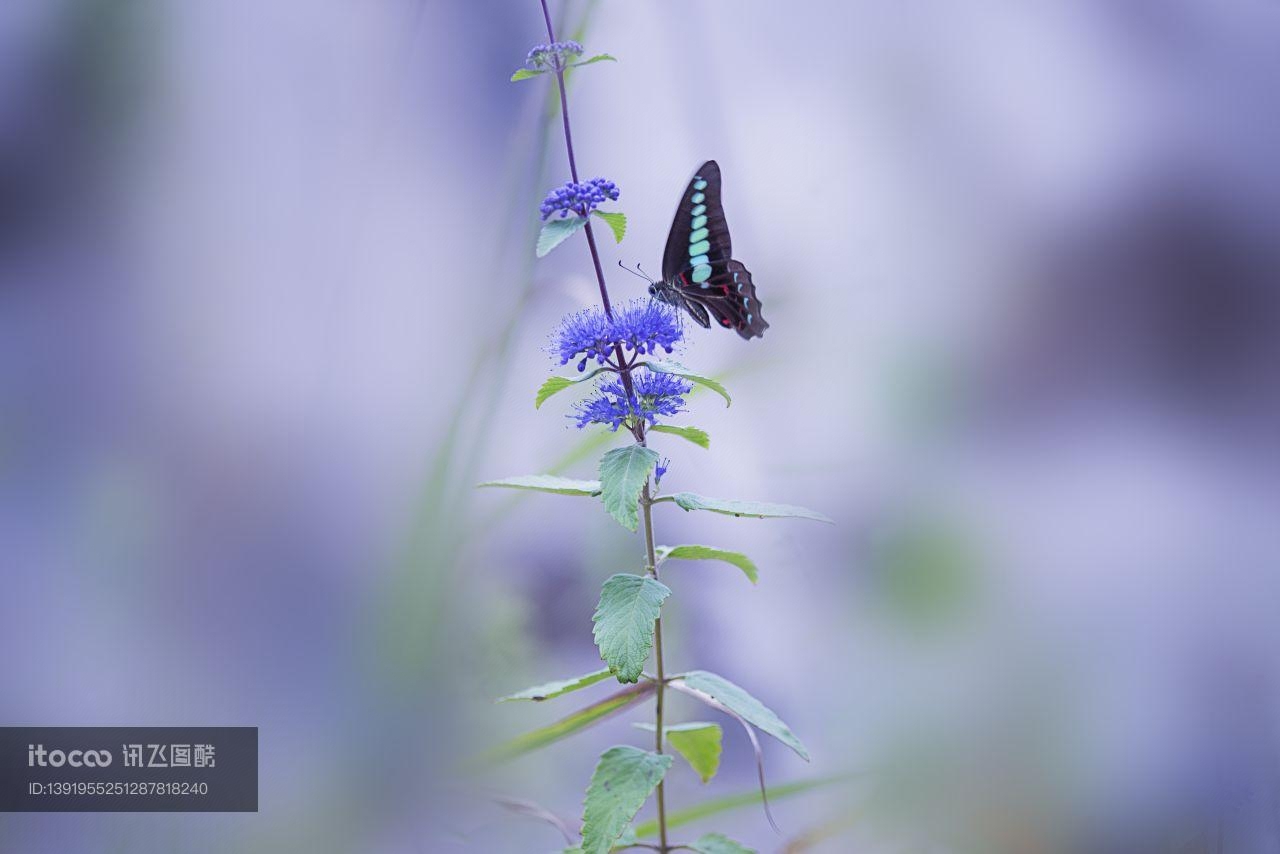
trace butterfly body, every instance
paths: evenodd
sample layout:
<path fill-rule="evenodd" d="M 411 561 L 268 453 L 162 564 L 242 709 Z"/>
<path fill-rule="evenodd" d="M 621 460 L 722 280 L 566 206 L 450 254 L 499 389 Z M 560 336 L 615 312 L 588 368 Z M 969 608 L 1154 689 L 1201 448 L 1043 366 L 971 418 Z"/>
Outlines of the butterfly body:
<path fill-rule="evenodd" d="M 732 258 L 731 241 L 721 202 L 721 175 L 716 161 L 706 161 L 689 182 L 673 221 L 664 254 L 661 281 L 651 283 L 649 292 L 652 297 L 685 310 L 700 325 L 708 328 L 713 324 L 737 331 L 745 340 L 761 336 L 769 325 L 761 316 L 761 306 L 750 273 L 743 263 Z"/>

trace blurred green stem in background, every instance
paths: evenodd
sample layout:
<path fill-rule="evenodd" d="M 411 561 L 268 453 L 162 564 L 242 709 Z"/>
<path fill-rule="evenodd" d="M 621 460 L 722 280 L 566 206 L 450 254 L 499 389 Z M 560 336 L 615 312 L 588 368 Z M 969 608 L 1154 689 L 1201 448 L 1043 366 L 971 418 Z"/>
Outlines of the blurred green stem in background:
<path fill-rule="evenodd" d="M 518 281 L 519 287 L 499 332 L 480 343 L 459 389 L 446 433 L 431 458 L 408 536 L 371 618 L 377 626 L 377 648 L 371 651 L 381 686 L 390 693 L 406 694 L 410 702 L 430 685 L 439 660 L 432 652 L 442 648 L 441 641 L 461 628 L 446 620 L 456 576 L 457 560 L 474 526 L 466 524 L 471 508 L 471 494 L 479 464 L 497 426 L 494 416 L 506 387 L 506 369 L 525 313 L 535 294 L 533 252 L 520 251 L 516 275 L 504 275 L 503 268 L 510 256 L 498 254 L 490 281 Z M 547 172 L 547 160 L 553 124 L 560 107 L 558 97 L 549 89 L 539 114 L 532 146 L 518 138 L 513 140 L 507 184 L 513 186 L 498 246 L 532 246 L 539 226 L 522 213 L 535 206 Z M 587 0 L 571 25 L 575 40 L 584 40 L 599 0 Z M 518 151 L 532 150 L 529 160 L 519 158 Z M 518 178 L 519 172 L 528 174 L 524 182 Z M 579 456 L 571 453 L 566 465 Z"/>

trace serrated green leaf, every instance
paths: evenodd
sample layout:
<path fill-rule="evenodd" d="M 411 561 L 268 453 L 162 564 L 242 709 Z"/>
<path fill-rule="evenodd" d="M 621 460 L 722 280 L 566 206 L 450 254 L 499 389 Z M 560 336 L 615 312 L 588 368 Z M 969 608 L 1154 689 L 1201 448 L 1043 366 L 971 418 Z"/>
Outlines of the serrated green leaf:
<path fill-rule="evenodd" d="M 804 746 L 784 722 L 773 712 L 739 686 L 716 674 L 705 671 L 692 671 L 681 677 L 686 686 L 707 695 L 732 711 L 757 728 L 779 740 L 808 762 L 810 757 Z"/>
<path fill-rule="evenodd" d="M 670 830 L 719 814 L 760 804 L 762 800 L 761 792 L 757 789 L 713 798 L 686 808 L 667 812 L 667 825 Z M 854 778 L 850 774 L 805 780 L 769 787 L 769 801 L 774 802 L 835 784 L 847 782 Z M 659 829 L 657 820 L 648 820 L 634 827 L 639 838 L 650 838 L 658 835 Z"/>
<path fill-rule="evenodd" d="M 749 848 L 721 834 L 711 833 L 701 837 L 692 844 L 692 849 L 700 854 L 759 854 L 755 849 Z"/>
<path fill-rule="evenodd" d="M 590 781 L 584 802 L 582 851 L 586 854 L 607 854 L 623 835 L 632 820 L 661 780 L 673 761 L 672 757 L 648 752 L 629 746 L 614 746 L 602 754 Z"/>
<path fill-rule="evenodd" d="M 477 487 L 492 487 L 528 490 L 567 495 L 584 496 L 595 496 L 601 493 L 601 485 L 599 481 L 580 480 L 549 475 L 530 475 L 506 478 L 482 482 Z"/>
<path fill-rule="evenodd" d="M 640 496 L 646 481 L 655 469 L 659 458 L 656 452 L 644 446 L 634 444 L 611 450 L 602 457 L 599 468 L 602 497 L 605 508 L 619 523 L 629 530 L 637 531 L 639 514 L 638 508 Z"/>
<path fill-rule="evenodd" d="M 740 517 L 769 518 L 803 518 L 833 524 L 833 520 L 822 514 L 800 506 L 763 502 L 711 498 L 689 492 L 680 492 L 657 500 L 672 500 L 685 511 L 702 510 Z"/>
<path fill-rule="evenodd" d="M 523 80 L 530 79 L 545 73 L 543 70 L 538 70 L 522 68 L 512 74 L 510 78 L 510 82 L 517 82 Z"/>
<path fill-rule="evenodd" d="M 602 658 L 622 683 L 634 683 L 638 681 L 652 648 L 655 620 L 659 617 L 661 605 L 670 594 L 670 589 L 652 577 L 627 574 L 616 574 L 605 581 L 597 608 L 593 615 L 594 637 Z"/>
<path fill-rule="evenodd" d="M 695 373 L 678 363 L 670 360 L 651 360 L 643 363 L 645 367 L 655 372 L 676 375 L 709 388 L 719 394 L 726 402 L 726 406 L 731 405 L 731 398 L 724 386 L 715 380 Z"/>
<path fill-rule="evenodd" d="M 625 237 L 627 226 L 627 219 L 625 214 L 620 212 L 605 212 L 597 210 L 592 213 L 607 223 L 613 233 L 616 243 L 621 243 Z"/>
<path fill-rule="evenodd" d="M 539 408 L 551 396 L 574 385 L 588 381 L 608 368 L 600 367 L 576 378 L 570 378 L 555 376 L 548 378 L 538 390 L 535 400 L 535 409 Z"/>
<path fill-rule="evenodd" d="M 709 449 L 710 441 L 709 433 L 699 428 L 690 426 L 679 426 L 658 424 L 649 426 L 648 431 L 677 435 L 705 449 Z"/>
<path fill-rule="evenodd" d="M 482 758 L 490 762 L 501 762 L 520 756 L 553 743 L 584 729 L 608 717 L 633 703 L 645 698 L 655 690 L 655 683 L 645 682 L 625 689 L 546 726 L 522 734 L 487 751 Z"/>
<path fill-rule="evenodd" d="M 740 553 L 703 545 L 679 545 L 674 547 L 666 546 L 658 546 L 655 553 L 660 561 L 671 559 L 694 560 L 717 560 L 726 562 L 739 568 L 753 584 L 758 582 L 758 573 L 756 565 L 745 555 Z"/>
<path fill-rule="evenodd" d="M 691 722 L 664 727 L 664 738 L 690 765 L 700 777 L 703 783 L 709 782 L 717 773 L 722 752 L 723 730 L 718 724 L 707 722 Z M 656 731 L 655 724 L 637 723 L 635 727 L 652 732 Z"/>
<path fill-rule="evenodd" d="M 614 57 L 608 54 L 598 54 L 588 59 L 573 63 L 571 63 L 569 67 L 579 67 L 603 61 L 617 62 L 618 60 Z"/>
<path fill-rule="evenodd" d="M 583 217 L 574 215 L 566 218 L 558 218 L 547 221 L 543 226 L 539 234 L 536 247 L 536 256 L 542 258 L 573 234 L 585 226 L 588 220 Z"/>
<path fill-rule="evenodd" d="M 569 679 L 550 682 L 536 686 L 499 698 L 496 702 L 506 702 L 520 700 L 539 702 L 554 698 L 589 686 L 605 679 L 612 675 L 610 670 L 606 668 L 589 674 Z"/>

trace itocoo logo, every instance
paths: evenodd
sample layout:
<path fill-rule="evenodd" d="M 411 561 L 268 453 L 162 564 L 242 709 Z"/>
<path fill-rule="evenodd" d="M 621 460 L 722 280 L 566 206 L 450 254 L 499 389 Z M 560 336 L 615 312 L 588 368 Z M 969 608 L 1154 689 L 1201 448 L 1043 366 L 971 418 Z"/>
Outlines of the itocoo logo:
<path fill-rule="evenodd" d="M 73 750 L 66 752 L 56 749 L 48 752 L 42 744 L 34 745 L 28 745 L 29 767 L 63 767 L 64 765 L 72 767 L 106 767 L 112 764 L 113 758 L 111 752 L 107 750 Z"/>

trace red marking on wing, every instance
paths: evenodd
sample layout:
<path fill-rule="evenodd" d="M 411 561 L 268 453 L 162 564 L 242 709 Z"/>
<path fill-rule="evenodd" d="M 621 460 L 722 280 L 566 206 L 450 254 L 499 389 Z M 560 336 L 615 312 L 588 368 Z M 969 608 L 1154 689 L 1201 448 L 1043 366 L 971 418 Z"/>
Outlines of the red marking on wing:
<path fill-rule="evenodd" d="M 727 318 L 723 318 L 721 319 L 722 325 L 726 326 L 726 327 L 731 325 L 731 321 Z"/>

